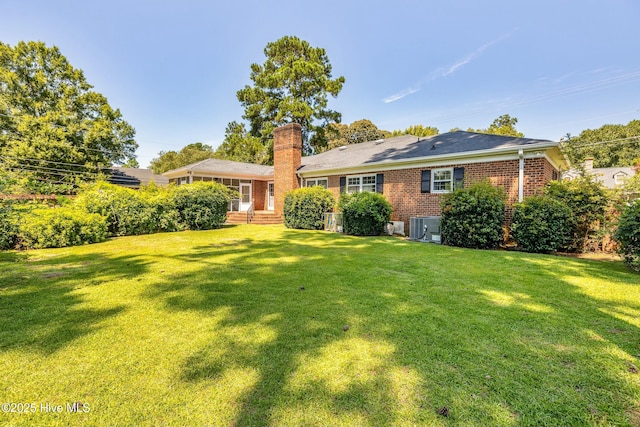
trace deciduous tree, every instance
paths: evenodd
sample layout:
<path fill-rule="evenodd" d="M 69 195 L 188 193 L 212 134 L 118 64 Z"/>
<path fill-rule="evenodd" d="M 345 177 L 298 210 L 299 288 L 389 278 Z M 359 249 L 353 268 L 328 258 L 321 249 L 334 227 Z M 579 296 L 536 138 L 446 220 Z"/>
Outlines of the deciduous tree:
<path fill-rule="evenodd" d="M 179 152 L 173 151 L 161 151 L 158 157 L 151 160 L 150 164 L 153 171 L 158 174 L 203 160 L 214 157 L 215 153 L 212 146 L 198 142 L 183 147 Z"/>
<path fill-rule="evenodd" d="M 573 137 L 568 134 L 563 143 L 565 153 L 573 165 L 581 165 L 586 158 L 594 158 L 594 167 L 600 168 L 605 167 L 628 166 L 634 165 L 640 154 L 640 120 L 632 120 L 627 125 L 615 124 L 608 124 L 596 129 L 588 129 L 581 132 L 579 136 Z"/>
<path fill-rule="evenodd" d="M 489 134 L 518 137 L 524 137 L 523 133 L 518 131 L 515 127 L 518 121 L 518 119 L 514 117 L 513 118 L 508 114 L 504 114 L 494 120 L 491 124 L 487 129 L 475 129 L 469 128 L 468 131 Z"/>
<path fill-rule="evenodd" d="M 73 67 L 57 47 L 49 47 L 41 42 L 20 42 L 13 47 L 0 42 L 0 154 L 6 174 L 14 173 L 32 180 L 52 184 L 73 184 L 78 181 L 96 177 L 98 173 L 114 164 L 119 165 L 135 159 L 136 143 L 134 139 L 135 131 L 123 118 L 119 110 L 111 107 L 104 96 L 92 90 L 82 71 Z"/>

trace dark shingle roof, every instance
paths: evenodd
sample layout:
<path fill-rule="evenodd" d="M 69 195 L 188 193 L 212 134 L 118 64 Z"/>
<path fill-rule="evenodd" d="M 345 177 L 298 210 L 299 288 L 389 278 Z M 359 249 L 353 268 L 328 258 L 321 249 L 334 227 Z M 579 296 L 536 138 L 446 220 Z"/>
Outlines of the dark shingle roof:
<path fill-rule="evenodd" d="M 415 136 L 407 135 L 380 140 L 344 146 L 319 154 L 302 158 L 302 166 L 299 172 L 306 172 L 354 167 L 370 164 L 381 164 L 405 161 L 420 158 L 425 158 L 466 153 L 471 154 L 485 150 L 502 150 L 517 149 L 539 144 L 551 146 L 558 144 L 547 140 L 503 136 L 460 131 L 456 131 L 428 137 L 419 138 Z"/>
<path fill-rule="evenodd" d="M 134 188 L 138 188 L 142 185 L 147 185 L 152 181 L 161 186 L 168 185 L 168 178 L 161 175 L 154 174 L 151 169 L 117 167 L 113 167 L 111 170 L 111 176 L 108 178 L 109 182 L 126 187 Z"/>

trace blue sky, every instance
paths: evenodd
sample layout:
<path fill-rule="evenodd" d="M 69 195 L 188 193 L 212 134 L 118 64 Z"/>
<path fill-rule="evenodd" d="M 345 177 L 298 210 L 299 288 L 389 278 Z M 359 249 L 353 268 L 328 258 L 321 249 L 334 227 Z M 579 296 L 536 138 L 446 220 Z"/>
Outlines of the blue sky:
<path fill-rule="evenodd" d="M 249 83 L 250 64 L 264 62 L 264 46 L 285 35 L 294 35 L 326 50 L 335 75 L 347 79 L 340 96 L 330 101 L 330 107 L 342 113 L 344 124 L 365 118 L 386 130 L 402 129 L 415 124 L 434 126 L 444 133 L 454 127 L 486 128 L 499 115 L 508 114 L 519 119 L 517 127 L 529 137 L 558 140 L 567 133 L 578 134 L 583 130 L 640 118 L 640 2 L 635 0 L 441 1 L 320 1 L 162 1 L 132 0 L 122 1 L 0 0 L 0 41 L 12 45 L 21 40 L 36 40 L 58 46 L 74 67 L 82 69 L 88 81 L 135 127 L 139 162 L 144 168 L 162 150 L 176 150 L 197 141 L 217 146 L 223 141 L 226 124 L 241 117 L 243 112 L 235 92 Z"/>

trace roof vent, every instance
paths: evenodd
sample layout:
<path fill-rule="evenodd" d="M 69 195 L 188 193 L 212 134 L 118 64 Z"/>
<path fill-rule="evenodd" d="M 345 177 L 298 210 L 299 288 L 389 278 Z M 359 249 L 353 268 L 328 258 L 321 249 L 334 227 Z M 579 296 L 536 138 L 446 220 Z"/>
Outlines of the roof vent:
<path fill-rule="evenodd" d="M 347 146 L 346 145 L 338 147 L 339 150 L 342 151 L 346 150 Z"/>
<path fill-rule="evenodd" d="M 378 145 L 384 142 L 386 140 L 382 139 L 377 139 L 379 140 L 375 140 L 374 143 L 376 145 Z"/>

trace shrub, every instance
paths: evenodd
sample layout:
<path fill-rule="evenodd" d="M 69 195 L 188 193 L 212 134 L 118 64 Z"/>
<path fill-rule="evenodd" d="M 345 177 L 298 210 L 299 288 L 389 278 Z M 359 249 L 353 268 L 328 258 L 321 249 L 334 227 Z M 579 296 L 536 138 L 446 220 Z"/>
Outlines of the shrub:
<path fill-rule="evenodd" d="M 544 194 L 559 201 L 571 209 L 572 214 L 568 232 L 569 238 L 561 249 L 573 252 L 582 252 L 595 225 L 603 221 L 609 202 L 606 193 L 606 189 L 599 183 L 595 182 L 592 176 L 583 176 L 570 181 L 552 181 L 545 186 Z"/>
<path fill-rule="evenodd" d="M 14 218 L 14 211 L 12 202 L 3 199 L 0 203 L 0 250 L 12 248 L 14 246 L 18 229 Z"/>
<path fill-rule="evenodd" d="M 73 208 L 62 207 L 60 208 L 43 208 L 34 210 L 23 215 L 20 220 L 18 235 L 19 246 L 27 249 L 36 248 L 63 247 L 104 241 L 107 231 L 106 218 L 98 214 L 87 213 Z"/>
<path fill-rule="evenodd" d="M 119 236 L 145 234 L 157 231 L 156 219 L 154 209 L 141 195 L 134 190 L 103 182 L 99 182 L 88 187 L 76 198 L 74 205 L 78 208 L 90 213 L 98 213 L 106 218 L 109 235 Z"/>
<path fill-rule="evenodd" d="M 558 200 L 547 196 L 533 196 L 526 199 L 521 203 L 515 205 L 511 230 L 511 234 L 521 249 L 527 252 L 543 252 L 556 251 L 570 239 L 569 235 L 572 212 L 570 208 Z"/>
<path fill-rule="evenodd" d="M 181 222 L 186 228 L 193 230 L 201 230 L 218 228 L 222 226 L 226 220 L 226 215 L 231 197 L 231 192 L 227 187 L 221 184 L 213 182 L 197 182 L 192 184 L 175 187 L 171 192 L 171 200 L 177 211 Z"/>
<path fill-rule="evenodd" d="M 335 204 L 335 199 L 330 191 L 318 186 L 297 189 L 289 192 L 285 195 L 284 202 L 284 223 L 287 228 L 301 229 L 318 230 L 323 228 L 323 214 L 332 210 Z"/>
<path fill-rule="evenodd" d="M 365 236 L 370 235 L 378 235 L 382 233 L 386 224 L 390 221 L 392 210 L 392 206 L 381 193 L 363 192 L 361 193 L 350 194 L 342 193 L 338 207 L 343 214 L 343 225 L 345 233 L 353 235 Z"/>
<path fill-rule="evenodd" d="M 504 222 L 505 210 L 505 195 L 504 190 L 493 187 L 488 181 L 484 181 L 467 188 L 456 190 L 444 196 L 442 202 L 442 216 L 441 221 L 442 243 L 454 246 L 482 249 L 489 249 L 497 247 L 503 239 L 504 231 L 502 227 Z"/>
<path fill-rule="evenodd" d="M 615 234 L 615 238 L 619 244 L 618 253 L 623 257 L 625 264 L 634 270 L 640 273 L 640 199 L 637 199 L 624 207 L 620 216 L 617 230 Z"/>
<path fill-rule="evenodd" d="M 141 198 L 148 206 L 152 217 L 151 223 L 155 226 L 153 232 L 170 232 L 183 230 L 186 226 L 181 221 L 180 215 L 175 205 L 172 195 L 172 188 L 166 189 L 159 187 L 152 182 L 150 185 L 141 187 L 138 191 Z"/>

